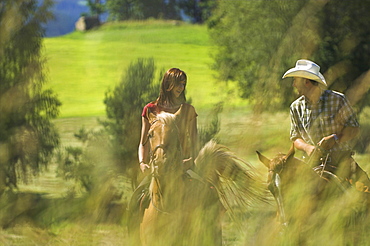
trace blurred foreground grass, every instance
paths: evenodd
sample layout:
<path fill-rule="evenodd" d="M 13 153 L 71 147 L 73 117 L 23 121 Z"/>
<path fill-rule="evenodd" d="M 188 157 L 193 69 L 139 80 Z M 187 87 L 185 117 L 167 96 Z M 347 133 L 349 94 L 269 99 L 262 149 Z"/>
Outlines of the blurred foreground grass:
<path fill-rule="evenodd" d="M 94 199 L 86 201 L 75 198 L 69 200 L 69 193 L 73 191 L 73 181 L 66 181 L 56 175 L 55 171 L 56 165 L 51 165 L 47 171 L 41 174 L 38 178 L 20 186 L 21 191 L 31 191 L 42 194 L 47 200 L 50 207 L 38 215 L 36 222 L 20 216 L 16 222 L 7 229 L 0 230 L 0 245 L 132 245 L 129 240 L 125 223 L 125 217 L 115 218 L 114 223 L 97 223 L 93 220 L 97 215 L 100 204 Z M 290 147 L 289 134 L 289 113 L 265 113 L 255 116 L 248 107 L 227 107 L 220 116 L 221 122 L 221 130 L 217 137 L 221 143 L 225 145 L 239 157 L 255 166 L 261 181 L 265 182 L 267 175 L 267 170 L 257 159 L 256 150 L 263 152 L 266 156 L 273 157 L 279 152 L 286 153 Z M 275 218 L 276 212 L 275 202 L 270 198 L 272 202 L 254 207 L 246 211 L 238 211 L 238 217 L 243 227 L 239 227 L 225 215 L 224 226 L 224 245 L 232 246 L 247 245 L 296 245 L 298 235 L 285 233 L 283 237 Z M 325 226 L 322 230 L 317 229 L 312 237 L 312 244 L 308 241 L 307 245 L 365 245 L 363 241 L 369 228 L 358 228 L 358 231 L 342 231 L 341 210 L 337 210 L 339 214 L 334 218 L 339 221 L 336 227 L 330 220 L 316 222 Z M 96 117 L 86 117 L 82 118 L 62 118 L 55 121 L 61 134 L 63 146 L 79 144 L 73 136 L 83 125 L 87 129 L 96 129 L 100 127 Z M 370 172 L 370 155 L 366 152 L 362 154 L 358 154 L 354 157 L 366 171 Z M 128 180 L 122 179 L 121 189 L 124 194 L 122 198 L 126 203 L 132 191 Z M 207 125 L 208 111 L 198 109 L 199 119 L 199 125 Z M 344 238 L 348 235 L 355 238 L 354 234 L 360 233 L 360 240 L 345 244 Z M 334 229 L 337 239 L 328 244 Z M 352 206 L 348 199 L 340 202 L 344 206 Z M 299 229 L 295 228 L 289 232 L 300 233 Z M 107 184 L 100 185 L 108 190 Z M 338 204 L 333 207 L 342 208 Z M 85 211 L 89 211 L 87 217 Z"/>

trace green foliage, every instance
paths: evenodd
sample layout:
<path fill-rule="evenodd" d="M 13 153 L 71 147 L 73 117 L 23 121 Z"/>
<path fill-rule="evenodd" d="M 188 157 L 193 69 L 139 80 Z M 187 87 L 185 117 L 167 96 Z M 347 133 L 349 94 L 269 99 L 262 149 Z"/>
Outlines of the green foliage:
<path fill-rule="evenodd" d="M 359 84 L 356 79 L 369 69 L 369 33 L 365 24 L 369 22 L 369 0 L 356 0 L 351 2 L 351 6 L 347 6 L 345 2 L 340 2 L 332 0 L 320 1 L 295 0 L 291 1 L 274 0 L 270 1 L 259 0 L 253 1 L 230 1 L 224 0 L 219 2 L 214 14 L 208 23 L 212 39 L 217 47 L 214 54 L 214 69 L 218 71 L 221 80 L 238 82 L 241 93 L 241 97 L 250 99 L 256 110 L 286 108 L 294 98 L 291 82 L 281 81 L 281 77 L 284 72 L 295 65 L 295 61 L 302 58 L 311 59 L 318 63 L 321 67 L 331 88 L 340 90 L 345 93 L 351 88 L 355 89 Z M 350 98 L 355 103 L 359 102 L 361 107 L 368 104 L 367 95 L 362 95 L 356 98 Z M 368 87 L 363 86 L 357 90 L 368 91 Z"/>
<path fill-rule="evenodd" d="M 42 25 L 52 17 L 49 11 L 53 1 L 46 0 L 40 5 L 36 0 L 26 1 L 18 0 L 16 1 L 2 1 L 0 5 L 0 129 L 0 174 L 1 178 L 0 185 L 0 193 L 6 186 L 17 185 L 16 176 L 26 177 L 29 170 L 37 172 L 42 164 L 46 165 L 54 149 L 59 143 L 59 136 L 51 120 L 58 117 L 60 102 L 52 90 L 44 90 L 43 87 L 46 81 L 43 69 L 44 59 L 41 54 L 43 30 Z M 20 166 L 19 171 L 16 175 L 16 166 Z"/>
<path fill-rule="evenodd" d="M 124 74 L 120 83 L 115 87 L 113 91 L 109 90 L 106 93 L 104 102 L 106 105 L 106 109 L 107 117 L 118 122 L 127 120 L 126 118 L 131 115 L 138 112 L 139 114 L 142 108 L 149 100 L 153 100 L 154 96 L 158 94 L 158 85 L 154 85 L 155 71 L 156 67 L 152 58 L 147 59 L 138 59 L 137 62 L 131 64 Z"/>
<path fill-rule="evenodd" d="M 359 116 L 359 121 L 361 126 L 359 135 L 354 148 L 358 153 L 364 154 L 369 153 L 370 149 L 370 108 L 366 107 L 361 113 Z"/>
<path fill-rule="evenodd" d="M 116 20 L 120 21 L 125 20 L 139 20 L 151 18 L 176 19 L 180 19 L 180 13 L 175 0 L 164 1 L 162 0 L 107 0 L 106 5 L 107 10 L 108 8 L 109 16 L 109 20 Z"/>
<path fill-rule="evenodd" d="M 205 0 L 201 1 L 193 0 L 179 0 L 179 5 L 186 15 L 192 18 L 195 23 L 202 23 L 206 21 L 211 16 L 212 10 L 215 8 L 217 0 Z"/>
<path fill-rule="evenodd" d="M 127 197 L 123 197 L 124 192 L 128 186 L 124 184 L 125 179 L 116 165 L 117 161 L 114 158 L 112 148 L 109 137 L 106 131 L 102 130 L 87 130 L 83 127 L 74 135 L 79 141 L 79 146 L 68 146 L 58 152 L 57 159 L 58 167 L 57 172 L 59 176 L 69 181 L 73 184 L 67 195 L 67 199 L 70 199 L 71 204 L 75 205 L 75 213 L 78 213 L 78 217 L 90 222 L 91 223 L 120 223 L 124 214 L 126 209 Z M 68 221 L 75 220 L 74 215 L 69 211 L 63 212 L 61 214 L 68 217 Z M 82 197 L 77 200 L 77 196 Z"/>
<path fill-rule="evenodd" d="M 123 75 L 120 83 L 112 90 L 107 91 L 104 101 L 106 108 L 107 116 L 108 120 L 101 122 L 110 136 L 112 136 L 112 145 L 119 161 L 118 165 L 124 170 L 133 168 L 134 172 L 138 171 L 137 162 L 137 149 L 139 144 L 141 128 L 141 113 L 144 106 L 149 102 L 154 100 L 158 96 L 159 88 L 159 83 L 155 81 L 156 73 L 156 67 L 152 58 L 144 59 L 141 58 L 131 64 Z"/>
<path fill-rule="evenodd" d="M 63 149 L 59 150 L 56 156 L 58 167 L 57 172 L 58 176 L 62 177 L 66 180 L 72 180 L 75 184 L 73 188 L 73 192 L 88 192 L 89 194 L 101 184 L 102 180 L 111 177 L 111 170 L 115 168 L 115 163 L 112 159 L 112 148 L 109 142 L 109 138 L 106 132 L 101 130 L 88 130 L 84 127 L 81 127 L 78 132 L 73 135 L 79 141 L 78 146 L 67 146 Z"/>
<path fill-rule="evenodd" d="M 80 147 L 75 147 L 69 146 L 65 148 L 65 152 L 59 152 L 57 156 L 58 169 L 57 171 L 58 175 L 63 177 L 64 179 L 69 180 L 71 179 L 82 186 L 86 191 L 91 191 L 91 177 L 88 173 L 91 171 L 91 167 L 83 163 L 82 159 L 83 149 Z"/>
<path fill-rule="evenodd" d="M 285 1 L 259 1 L 220 1 L 218 6 L 208 23 L 212 40 L 217 46 L 217 51 L 214 55 L 215 62 L 214 67 L 219 73 L 219 78 L 226 81 L 229 80 L 238 82 L 241 97 L 253 99 L 254 104 L 262 105 L 258 99 L 259 91 L 266 93 L 270 90 L 277 94 L 276 89 L 281 89 L 276 84 L 267 84 L 266 79 L 262 76 L 272 76 L 278 82 L 280 74 L 273 73 L 272 68 L 267 71 L 262 70 L 271 63 L 272 58 L 278 49 L 284 34 L 289 27 L 291 20 L 300 9 L 304 5 L 305 1 L 291 1 L 288 3 Z M 276 101 L 274 96 L 269 97 L 271 92 L 267 96 L 271 105 Z M 291 97 L 278 97 L 283 100 L 292 98 Z M 282 72 L 281 67 L 278 72 Z M 277 64 L 271 64 L 273 67 Z"/>
<path fill-rule="evenodd" d="M 94 16 L 98 16 L 98 17 L 106 11 L 105 9 L 105 5 L 100 1 L 102 0 L 88 0 L 87 3 L 90 9 L 91 14 Z"/>
<path fill-rule="evenodd" d="M 314 54 L 315 59 L 319 61 L 324 71 L 330 69 L 334 75 L 331 82 L 329 78 L 330 87 L 340 91 L 346 93 L 355 88 L 358 83 L 357 79 L 370 69 L 370 34 L 368 30 L 368 25 L 370 18 L 368 14 L 370 10 L 370 0 L 356 0 L 347 5 L 341 1 L 330 1 L 324 7 L 319 16 L 322 27 L 320 31 L 322 39 L 317 50 Z M 362 87 L 358 86 L 355 90 L 363 91 L 364 95 L 349 98 L 352 103 L 360 110 L 369 105 L 370 100 L 369 87 L 367 86 Z"/>
<path fill-rule="evenodd" d="M 135 9 L 134 8 L 130 8 L 130 2 L 132 2 L 133 1 L 125 0 L 107 0 L 106 5 L 106 7 L 110 14 L 109 15 L 109 20 L 127 20 L 139 14 L 135 13 Z"/>
<path fill-rule="evenodd" d="M 91 133 L 92 132 L 85 129 L 87 128 L 83 127 L 79 129 L 79 132 L 74 134 L 74 138 L 75 137 L 83 143 L 86 143 L 88 141 L 91 134 Z"/>
<path fill-rule="evenodd" d="M 212 139 L 214 139 L 217 143 L 217 139 L 215 139 L 215 137 L 220 131 L 220 123 L 219 114 L 222 112 L 223 108 L 223 103 L 221 102 L 217 104 L 216 104 L 212 110 L 211 109 L 210 115 L 206 118 L 211 119 L 209 123 L 209 124 L 199 128 L 198 135 L 199 133 L 200 146 L 203 146 Z"/>

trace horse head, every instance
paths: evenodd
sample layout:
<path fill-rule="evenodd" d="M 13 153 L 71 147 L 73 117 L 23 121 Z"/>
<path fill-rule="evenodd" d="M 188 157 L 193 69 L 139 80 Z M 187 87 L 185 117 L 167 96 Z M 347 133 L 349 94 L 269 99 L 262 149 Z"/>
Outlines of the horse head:
<path fill-rule="evenodd" d="M 148 139 L 150 146 L 150 162 L 152 178 L 149 188 L 149 193 L 153 204 L 155 208 L 162 212 L 169 212 L 180 207 L 181 197 L 184 189 L 182 179 L 183 172 L 181 143 L 179 137 L 179 131 L 177 119 L 178 114 L 172 114 L 163 112 L 159 114 L 150 116 L 152 120 L 150 128 L 148 132 Z"/>
<path fill-rule="evenodd" d="M 150 149 L 151 156 L 152 172 L 154 172 L 161 176 L 165 175 L 169 172 L 175 172 L 180 173 L 182 170 L 182 162 L 181 145 L 179 137 L 179 129 L 177 125 L 177 114 L 172 114 L 163 112 L 155 116 L 155 120 L 151 124 L 148 134 L 151 150 Z"/>
<path fill-rule="evenodd" d="M 303 222 L 310 216 L 320 201 L 330 193 L 332 189 L 328 189 L 328 179 L 325 179 L 313 171 L 311 167 L 302 160 L 294 157 L 294 146 L 292 146 L 286 155 L 280 153 L 272 159 L 270 159 L 258 152 L 257 152 L 259 159 L 269 170 L 267 184 L 268 182 L 268 188 L 273 195 L 277 203 L 278 211 L 280 221 L 284 226 L 291 217 Z M 332 183 L 335 192 L 340 188 L 336 183 Z M 335 175 L 331 175 L 331 181 L 335 180 Z"/>
<path fill-rule="evenodd" d="M 258 159 L 269 169 L 267 184 L 268 184 L 268 188 L 273 195 L 277 203 L 278 211 L 278 216 L 282 225 L 286 226 L 288 222 L 285 211 L 283 195 L 284 186 L 288 185 L 291 180 L 291 176 L 295 176 L 294 175 L 297 165 L 298 158 L 294 158 L 295 150 L 293 144 L 287 154 L 280 153 L 275 157 L 271 159 L 263 155 L 257 151 Z"/>
<path fill-rule="evenodd" d="M 282 171 L 287 163 L 289 164 L 293 160 L 295 152 L 294 145 L 292 145 L 290 149 L 286 155 L 281 153 L 272 159 L 268 158 L 260 153 L 259 151 L 256 151 L 259 159 L 268 169 L 271 172 L 278 173 Z"/>

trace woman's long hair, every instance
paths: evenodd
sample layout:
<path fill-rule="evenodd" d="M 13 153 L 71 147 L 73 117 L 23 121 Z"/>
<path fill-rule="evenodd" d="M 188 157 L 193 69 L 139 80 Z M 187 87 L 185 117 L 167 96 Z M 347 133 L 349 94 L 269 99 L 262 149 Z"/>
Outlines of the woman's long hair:
<path fill-rule="evenodd" d="M 177 68 L 172 68 L 167 71 L 163 77 L 161 85 L 160 92 L 158 99 L 156 100 L 157 104 L 162 105 L 167 105 L 167 106 L 176 104 L 180 104 L 186 102 L 185 91 L 186 87 L 187 77 L 185 72 Z M 174 87 L 180 83 L 181 82 L 185 82 L 184 91 L 180 94 L 179 98 L 173 98 L 171 91 Z"/>

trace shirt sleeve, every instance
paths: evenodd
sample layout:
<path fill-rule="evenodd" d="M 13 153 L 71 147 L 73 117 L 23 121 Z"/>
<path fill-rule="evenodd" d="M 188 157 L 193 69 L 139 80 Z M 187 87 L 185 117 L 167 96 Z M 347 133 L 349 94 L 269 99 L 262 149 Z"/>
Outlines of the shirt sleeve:
<path fill-rule="evenodd" d="M 297 138 L 301 138 L 301 136 L 299 130 L 297 119 L 297 117 L 295 113 L 293 108 L 290 108 L 290 115 L 291 123 L 290 136 L 290 140 L 293 141 L 297 139 Z"/>
<path fill-rule="evenodd" d="M 147 105 L 145 106 L 143 107 L 145 108 L 143 108 L 141 116 L 147 119 L 147 113 L 148 109 Z"/>
<path fill-rule="evenodd" d="M 342 106 L 339 111 L 340 118 L 342 125 L 346 126 L 355 127 L 359 127 L 359 125 L 356 114 L 352 107 L 350 105 L 348 101 L 345 97 L 343 97 Z"/>
<path fill-rule="evenodd" d="M 147 119 L 148 120 L 149 120 L 148 118 L 148 114 L 152 112 L 153 113 L 155 113 L 157 109 L 157 106 L 153 103 L 149 103 L 145 106 L 144 106 L 141 116 Z"/>
<path fill-rule="evenodd" d="M 198 116 L 195 109 L 191 104 L 190 107 L 190 108 L 188 116 L 189 117 L 188 119 L 192 120 L 196 118 Z"/>

